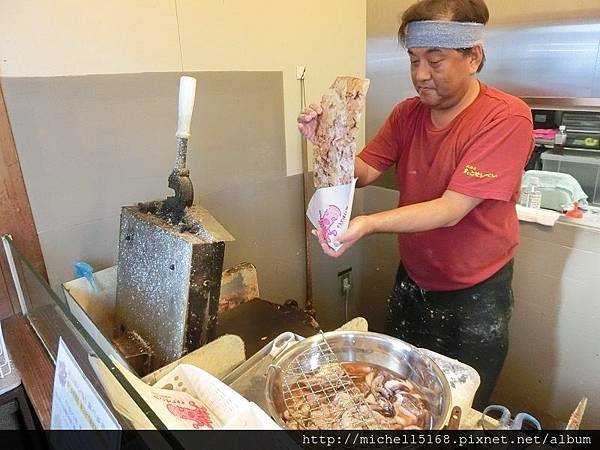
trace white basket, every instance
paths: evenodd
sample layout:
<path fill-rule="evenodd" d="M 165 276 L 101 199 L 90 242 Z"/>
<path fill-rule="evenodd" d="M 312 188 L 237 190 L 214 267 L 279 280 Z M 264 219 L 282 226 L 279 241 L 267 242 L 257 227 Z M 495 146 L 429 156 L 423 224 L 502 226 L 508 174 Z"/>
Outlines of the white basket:
<path fill-rule="evenodd" d="M 4 378 L 11 374 L 12 370 L 11 362 L 9 358 L 8 353 L 5 342 L 3 337 L 2 328 L 0 322 L 0 379 Z"/>

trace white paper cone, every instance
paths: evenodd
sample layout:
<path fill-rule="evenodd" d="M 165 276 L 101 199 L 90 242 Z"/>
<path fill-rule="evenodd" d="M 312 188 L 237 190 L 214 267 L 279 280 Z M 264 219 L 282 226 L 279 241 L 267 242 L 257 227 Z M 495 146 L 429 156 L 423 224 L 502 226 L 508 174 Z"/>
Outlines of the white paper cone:
<path fill-rule="evenodd" d="M 307 216 L 315 228 L 320 231 L 330 247 L 336 252 L 341 246 L 336 238 L 347 230 L 352 209 L 353 199 L 357 178 L 354 178 L 353 182 L 348 184 L 317 189 L 310 201 L 306 212 Z"/>

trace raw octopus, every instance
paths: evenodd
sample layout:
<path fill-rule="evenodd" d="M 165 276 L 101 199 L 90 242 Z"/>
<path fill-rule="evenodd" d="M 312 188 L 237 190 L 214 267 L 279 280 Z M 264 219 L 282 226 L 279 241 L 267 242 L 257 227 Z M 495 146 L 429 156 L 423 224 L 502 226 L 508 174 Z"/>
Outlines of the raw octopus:
<path fill-rule="evenodd" d="M 340 367 L 323 366 L 308 375 L 298 379 L 291 390 L 284 396 L 286 407 L 282 415 L 287 427 L 291 429 L 397 429 L 412 430 L 427 429 L 431 427 L 431 416 L 424 393 L 425 389 L 419 386 L 412 381 L 400 378 L 397 374 L 378 366 L 361 363 L 342 363 L 344 376 L 339 376 Z"/>

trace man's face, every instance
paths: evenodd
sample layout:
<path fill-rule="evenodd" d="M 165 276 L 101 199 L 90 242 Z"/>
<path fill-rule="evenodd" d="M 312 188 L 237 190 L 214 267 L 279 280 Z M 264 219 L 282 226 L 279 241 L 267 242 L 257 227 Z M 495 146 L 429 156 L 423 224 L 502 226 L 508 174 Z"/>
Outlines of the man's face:
<path fill-rule="evenodd" d="M 432 108 L 441 110 L 449 108 L 457 104 L 463 97 L 469 88 L 472 76 L 476 71 L 481 60 L 477 61 L 477 52 L 475 48 L 472 55 L 466 55 L 454 49 L 424 48 L 412 48 L 408 50 L 411 64 L 411 76 L 413 84 L 422 102 Z"/>

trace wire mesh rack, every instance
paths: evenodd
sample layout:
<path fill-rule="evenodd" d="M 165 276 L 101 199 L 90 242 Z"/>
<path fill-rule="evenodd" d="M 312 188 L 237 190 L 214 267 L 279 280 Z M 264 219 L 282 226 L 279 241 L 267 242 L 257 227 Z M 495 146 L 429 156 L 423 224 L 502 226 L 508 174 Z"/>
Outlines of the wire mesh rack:
<path fill-rule="evenodd" d="M 322 341 L 299 354 L 282 372 L 282 383 L 283 399 L 288 413 L 283 415 L 295 421 L 300 429 L 369 429 L 376 428 L 377 423 L 372 411 L 366 402 L 364 397 L 340 362 L 322 333 Z"/>
<path fill-rule="evenodd" d="M 11 374 L 12 370 L 11 362 L 8 356 L 8 353 L 4 339 L 2 331 L 2 327 L 0 322 L 0 379 L 4 378 Z"/>

